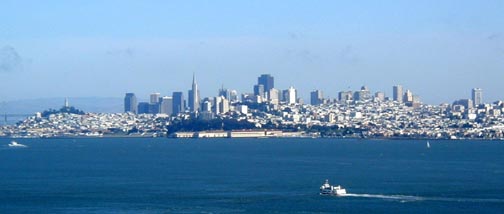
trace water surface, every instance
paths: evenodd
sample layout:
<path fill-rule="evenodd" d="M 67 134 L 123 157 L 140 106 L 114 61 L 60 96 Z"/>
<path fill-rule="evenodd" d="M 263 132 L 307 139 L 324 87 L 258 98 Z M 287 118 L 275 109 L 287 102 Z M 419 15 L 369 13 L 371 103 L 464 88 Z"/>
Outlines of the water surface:
<path fill-rule="evenodd" d="M 504 212 L 504 143 L 497 141 L 430 141 L 431 148 L 427 150 L 426 141 L 313 139 L 175 139 L 106 138 L 102 139 L 18 139 L 19 143 L 27 144 L 29 148 L 11 148 L 7 146 L 9 139 L 0 139 L 0 213 L 500 213 Z M 345 187 L 350 195 L 345 197 L 318 196 L 318 189 L 325 179 Z"/>

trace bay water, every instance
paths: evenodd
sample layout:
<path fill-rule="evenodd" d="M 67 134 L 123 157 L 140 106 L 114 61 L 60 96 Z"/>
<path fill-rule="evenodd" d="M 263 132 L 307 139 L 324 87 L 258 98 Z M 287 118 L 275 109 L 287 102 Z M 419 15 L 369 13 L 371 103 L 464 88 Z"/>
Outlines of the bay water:
<path fill-rule="evenodd" d="M 15 139 L 19 143 L 26 144 L 27 148 L 17 148 L 6 146 L 12 139 L 0 139 L 0 213 L 504 213 L 504 141 L 430 141 L 430 148 L 426 147 L 426 140 L 387 140 L 274 138 L 266 139 L 176 139 L 154 138 L 78 138 L 74 139 Z M 342 185 L 349 194 L 343 197 L 319 195 L 319 188 L 327 178 L 334 185 Z"/>

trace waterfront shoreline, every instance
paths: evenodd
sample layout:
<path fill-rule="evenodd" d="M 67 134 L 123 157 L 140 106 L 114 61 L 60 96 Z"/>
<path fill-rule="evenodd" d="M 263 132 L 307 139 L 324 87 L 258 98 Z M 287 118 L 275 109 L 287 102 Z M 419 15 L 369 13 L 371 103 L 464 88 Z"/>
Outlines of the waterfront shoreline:
<path fill-rule="evenodd" d="M 17 139 L 136 139 L 134 138 L 143 139 L 169 139 L 173 140 L 194 139 L 202 140 L 213 139 L 274 139 L 325 139 L 348 140 L 377 141 L 384 141 L 388 140 L 393 141 L 446 141 L 454 142 L 463 141 L 479 141 L 477 142 L 486 141 L 504 141 L 504 139 L 484 139 L 474 138 L 454 139 L 432 138 L 405 138 L 407 137 L 376 138 L 366 137 L 368 138 L 354 137 L 323 137 L 301 136 L 294 137 L 292 136 L 282 136 L 260 137 L 195 137 L 187 137 L 183 138 L 169 137 L 163 137 L 141 136 L 133 136 L 123 135 L 121 136 L 98 136 L 100 137 L 92 136 L 68 136 L 46 137 L 8 137 L 2 136 L 0 139 L 14 140 Z"/>

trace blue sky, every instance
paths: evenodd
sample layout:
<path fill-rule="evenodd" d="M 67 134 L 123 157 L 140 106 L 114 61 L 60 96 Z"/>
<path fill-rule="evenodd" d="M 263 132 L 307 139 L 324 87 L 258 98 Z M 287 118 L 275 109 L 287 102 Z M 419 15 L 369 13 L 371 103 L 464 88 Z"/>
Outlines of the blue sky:
<path fill-rule="evenodd" d="M 202 96 L 214 96 L 221 85 L 243 92 L 251 92 L 258 76 L 263 73 L 273 74 L 277 88 L 284 89 L 293 85 L 306 100 L 311 90 L 321 89 L 327 97 L 335 97 L 338 91 L 350 89 L 355 90 L 366 84 L 372 91 L 383 91 L 390 97 L 392 85 L 401 84 L 420 96 L 424 102 L 434 104 L 470 97 L 470 88 L 483 87 L 485 102 L 504 99 L 504 9 L 504 1 L 276 1 L 89 1 L 3 1 L 0 16 L 0 80 L 0 101 L 30 98 L 53 97 L 87 97 L 91 96 L 110 97 L 122 97 L 125 92 L 134 92 L 141 98 L 154 91 L 167 95 L 174 91 L 186 91 L 190 88 L 192 73 L 196 73 Z"/>

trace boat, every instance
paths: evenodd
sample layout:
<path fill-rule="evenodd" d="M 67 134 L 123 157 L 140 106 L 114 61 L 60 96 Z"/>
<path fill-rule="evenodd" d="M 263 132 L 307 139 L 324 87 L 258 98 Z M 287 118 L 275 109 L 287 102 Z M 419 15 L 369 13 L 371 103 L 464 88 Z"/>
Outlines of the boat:
<path fill-rule="evenodd" d="M 13 141 L 9 144 L 7 145 L 10 147 L 28 147 L 26 145 L 15 142 L 17 141 Z"/>
<path fill-rule="evenodd" d="M 326 179 L 324 184 L 320 187 L 320 195 L 330 195 L 343 196 L 347 194 L 346 189 L 342 188 L 340 185 L 336 186 L 334 186 L 330 185 L 328 179 Z"/>
<path fill-rule="evenodd" d="M 428 140 L 426 145 L 428 149 L 429 147 L 430 149 L 430 144 Z"/>

